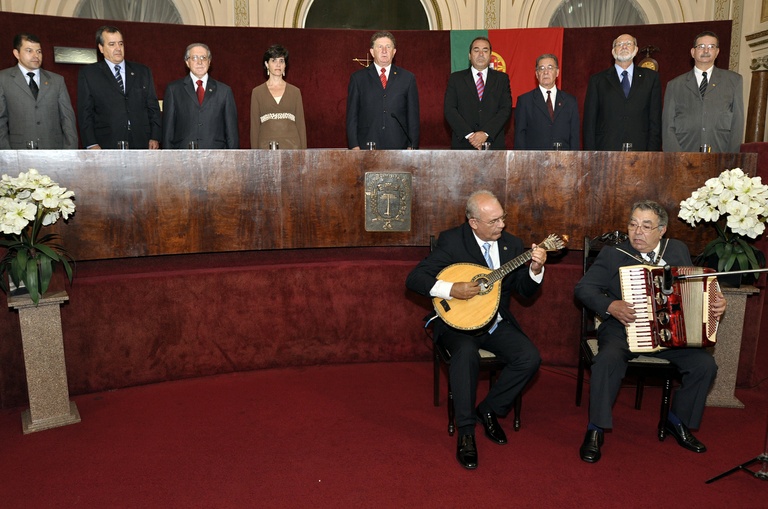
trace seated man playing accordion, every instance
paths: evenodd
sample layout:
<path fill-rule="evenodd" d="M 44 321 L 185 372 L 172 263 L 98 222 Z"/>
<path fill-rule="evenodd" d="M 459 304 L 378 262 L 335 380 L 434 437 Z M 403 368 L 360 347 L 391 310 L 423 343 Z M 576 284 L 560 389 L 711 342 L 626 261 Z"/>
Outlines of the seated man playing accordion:
<path fill-rule="evenodd" d="M 582 461 L 593 463 L 600 460 L 605 428 L 612 428 L 612 407 L 625 374 L 628 361 L 636 355 L 629 350 L 626 326 L 636 320 L 636 311 L 631 304 L 622 299 L 619 272 L 620 267 L 633 265 L 686 266 L 693 265 L 688 248 L 678 240 L 662 238 L 667 229 L 668 214 L 658 203 L 647 200 L 633 204 L 628 221 L 628 241 L 602 249 L 592 265 L 575 288 L 575 296 L 603 320 L 597 331 L 598 353 L 593 360 L 590 383 L 589 424 L 585 438 L 579 451 Z M 682 375 L 682 384 L 675 394 L 665 427 L 667 433 L 672 435 L 682 447 L 698 453 L 706 452 L 706 447 L 694 437 L 689 428 L 699 427 L 708 391 L 716 376 L 717 366 L 711 354 L 701 348 L 670 348 L 647 354 L 666 359 L 678 367 Z M 709 311 L 718 320 L 726 309 L 726 299 L 718 291 Z"/>

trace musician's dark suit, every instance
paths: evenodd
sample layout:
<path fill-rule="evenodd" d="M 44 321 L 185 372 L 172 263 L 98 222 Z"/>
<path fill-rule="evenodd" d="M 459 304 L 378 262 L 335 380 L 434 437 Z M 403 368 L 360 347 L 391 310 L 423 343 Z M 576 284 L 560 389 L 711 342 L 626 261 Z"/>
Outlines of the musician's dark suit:
<path fill-rule="evenodd" d="M 189 74 L 183 78 L 170 83 L 166 89 L 164 97 L 162 147 L 166 148 L 187 149 L 190 141 L 197 141 L 200 149 L 239 149 L 239 140 L 237 114 L 233 93 L 230 87 L 209 77 L 206 86 L 202 106 L 196 96 L 196 86 Z"/>
<path fill-rule="evenodd" d="M 505 149 L 504 128 L 512 114 L 512 98 L 508 74 L 488 68 L 487 78 L 484 85 L 483 100 L 479 100 L 476 84 L 477 77 L 473 75 L 473 68 L 455 72 L 450 75 L 444 99 L 444 115 L 452 130 L 451 149 L 475 149 L 465 137 L 472 132 L 483 131 L 488 134 L 492 149 Z"/>
<path fill-rule="evenodd" d="M 611 302 L 622 299 L 619 271 L 620 267 L 645 263 L 628 240 L 616 246 L 608 246 L 602 249 L 593 264 L 575 288 L 576 297 L 588 308 L 598 314 L 603 321 L 598 330 L 598 354 L 591 369 L 589 421 L 602 428 L 612 428 L 612 407 L 626 371 L 627 361 L 636 355 L 629 352 L 626 329 L 618 320 L 606 313 Z M 665 350 L 651 354 L 643 354 L 667 359 L 678 366 L 683 376 L 681 387 L 675 392 L 671 410 L 688 428 L 698 428 L 704 408 L 708 391 L 718 370 L 713 356 L 703 348 L 682 348 Z M 689 250 L 684 243 L 670 238 L 665 250 L 664 245 L 666 241 L 662 239 L 662 262 L 674 266 L 692 266 Z"/>
<path fill-rule="evenodd" d="M 554 108 L 554 121 L 550 117 L 546 102 L 539 86 L 535 89 L 518 97 L 515 109 L 515 125 L 514 148 L 524 150 L 551 150 L 554 142 L 562 142 L 562 150 L 578 150 L 580 146 L 579 129 L 580 120 L 577 101 L 575 97 L 563 91 L 558 88 Z"/>
<path fill-rule="evenodd" d="M 419 99 L 415 76 L 410 72 L 393 64 L 390 68 L 386 89 L 383 88 L 374 63 L 367 68 L 357 71 L 351 75 L 348 87 L 346 126 L 349 149 L 359 147 L 364 150 L 369 142 L 375 142 L 377 150 L 388 149 L 419 148 Z"/>
<path fill-rule="evenodd" d="M 632 151 L 660 151 L 662 146 L 661 135 L 662 121 L 662 102 L 661 87 L 658 73 L 649 69 L 635 66 L 629 96 L 625 97 L 614 65 L 607 69 L 591 76 L 588 85 L 583 114 L 583 150 L 593 150 L 616 151 L 622 150 L 622 144 L 628 142 L 633 144 Z"/>
<path fill-rule="evenodd" d="M 78 117 L 82 145 L 86 148 L 96 144 L 100 145 L 102 149 L 114 149 L 121 140 L 129 141 L 129 149 L 148 149 L 150 139 L 160 141 L 162 136 L 161 115 L 151 71 L 148 67 L 134 62 L 124 61 L 126 92 L 122 93 L 117 82 L 104 59 L 80 69 L 78 81 Z"/>
<path fill-rule="evenodd" d="M 451 352 L 450 377 L 456 413 L 456 424 L 459 429 L 463 426 L 474 426 L 476 419 L 474 410 L 479 366 L 478 347 L 490 351 L 508 363 L 484 401 L 496 415 L 507 415 L 517 395 L 536 372 L 541 362 L 538 350 L 524 333 L 509 309 L 510 299 L 513 291 L 525 297 L 533 297 L 540 285 L 530 277 L 528 268 L 526 264 L 507 276 L 502 282 L 499 311 L 503 319 L 493 334 L 484 333 L 475 337 L 450 327 L 439 318 L 434 321 L 434 338 L 443 344 Z M 456 263 L 471 263 L 486 266 L 482 251 L 476 240 L 471 227 L 466 223 L 458 227 L 441 233 L 435 250 L 407 276 L 406 287 L 427 297 L 437 280 L 436 276 L 443 268 Z M 521 239 L 504 231 L 498 242 L 500 262 L 501 266 L 525 251 Z"/>

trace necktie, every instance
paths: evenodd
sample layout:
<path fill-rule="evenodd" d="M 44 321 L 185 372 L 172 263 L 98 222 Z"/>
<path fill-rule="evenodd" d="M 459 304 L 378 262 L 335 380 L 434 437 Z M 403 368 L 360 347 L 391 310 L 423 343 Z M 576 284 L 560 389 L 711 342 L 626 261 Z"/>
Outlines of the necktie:
<path fill-rule="evenodd" d="M 34 79 L 36 73 L 32 72 L 28 72 L 27 74 L 29 77 L 29 87 L 35 99 L 37 99 L 38 95 L 39 89 Z"/>
<path fill-rule="evenodd" d="M 493 264 L 492 259 L 490 255 L 490 243 L 486 243 L 488 242 L 482 244 L 483 250 L 483 255 L 485 260 L 488 267 L 493 269 Z"/>
<path fill-rule="evenodd" d="M 200 105 L 202 105 L 205 91 L 203 87 L 203 83 L 201 79 L 196 81 L 197 87 L 196 91 L 198 100 Z"/>
<path fill-rule="evenodd" d="M 652 252 L 648 253 L 644 253 L 642 254 L 644 259 L 651 265 L 656 265 L 656 256 L 655 252 Z"/>
<path fill-rule="evenodd" d="M 490 243 L 485 242 L 482 246 L 483 250 L 483 255 L 486 262 L 489 268 L 494 268 L 492 259 L 490 253 L 490 247 L 491 247 Z M 498 326 L 498 313 L 494 318 L 494 322 L 492 326 L 487 333 L 492 334 Z"/>
<path fill-rule="evenodd" d="M 115 65 L 115 77 L 118 83 L 121 93 L 125 94 L 124 82 L 120 73 L 121 67 L 120 65 Z"/>
<path fill-rule="evenodd" d="M 549 114 L 550 117 L 553 122 L 554 120 L 554 113 L 553 104 L 551 98 L 551 91 L 547 91 L 547 98 L 546 102 Z"/>
<path fill-rule="evenodd" d="M 624 70 L 622 74 L 621 86 L 624 93 L 625 97 L 628 97 L 630 90 L 630 83 L 628 77 L 628 71 Z"/>
<path fill-rule="evenodd" d="M 707 73 L 703 71 L 702 75 L 702 79 L 699 87 L 699 91 L 702 98 L 704 97 L 708 84 Z"/>
<path fill-rule="evenodd" d="M 383 88 L 386 89 L 387 83 L 386 70 L 385 68 L 381 68 L 380 80 Z"/>
<path fill-rule="evenodd" d="M 482 75 L 482 71 L 477 73 L 478 78 L 476 82 L 476 86 L 478 95 L 480 101 L 482 101 L 484 90 L 484 83 Z"/>

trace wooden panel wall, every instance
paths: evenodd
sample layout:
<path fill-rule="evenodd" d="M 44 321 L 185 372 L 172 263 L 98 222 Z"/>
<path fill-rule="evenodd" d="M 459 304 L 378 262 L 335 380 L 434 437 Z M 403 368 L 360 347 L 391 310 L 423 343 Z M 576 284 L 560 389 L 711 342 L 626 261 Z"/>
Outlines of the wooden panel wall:
<path fill-rule="evenodd" d="M 678 204 L 707 179 L 727 168 L 740 167 L 755 175 L 757 155 L 749 154 L 493 151 L 485 152 L 432 150 L 412 151 L 371 151 L 323 150 L 289 151 L 0 151 L 0 167 L 12 177 L 32 167 L 75 192 L 77 211 L 67 224 L 55 225 L 65 246 L 78 261 L 169 254 L 328 247 L 428 245 L 429 235 L 463 222 L 465 198 L 475 189 L 487 188 L 498 194 L 508 213 L 507 229 L 529 242 L 538 242 L 549 233 L 567 234 L 576 239 L 616 228 L 624 229 L 629 205 L 637 199 L 654 198 L 671 212 L 669 235 L 686 240 L 695 254 L 715 235 L 706 225 L 693 230 L 677 218 Z M 409 232 L 365 232 L 365 172 L 411 172 L 413 185 L 412 226 Z"/>

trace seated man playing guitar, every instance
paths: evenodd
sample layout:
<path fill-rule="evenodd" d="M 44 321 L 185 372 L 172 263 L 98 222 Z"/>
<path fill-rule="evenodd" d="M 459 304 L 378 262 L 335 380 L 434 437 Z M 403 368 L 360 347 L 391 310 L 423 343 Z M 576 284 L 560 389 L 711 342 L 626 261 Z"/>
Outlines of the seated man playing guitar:
<path fill-rule="evenodd" d="M 543 278 L 546 250 L 535 245 L 525 254 L 522 240 L 504 231 L 505 212 L 498 200 L 490 191 L 474 192 L 467 201 L 466 214 L 468 221 L 460 226 L 443 232 L 439 235 L 437 247 L 407 277 L 406 286 L 417 293 L 434 298 L 442 313 L 469 299 L 487 299 L 492 309 L 486 324 L 482 318 L 476 330 L 463 323 L 460 328 L 452 327 L 441 317 L 435 320 L 433 337 L 451 353 L 449 376 L 453 393 L 458 432 L 457 459 L 464 468 L 473 469 L 477 467 L 477 451 L 474 434 L 476 420 L 482 422 L 487 438 L 498 444 L 506 444 L 506 436 L 496 417 L 509 412 L 517 395 L 538 370 L 541 360 L 538 349 L 525 334 L 509 310 L 510 299 L 513 290 L 528 298 L 536 293 Z M 475 269 L 496 269 L 522 255 L 532 260 L 529 266 L 522 265 L 502 281 L 496 281 L 495 286 L 501 285 L 500 296 L 489 291 L 486 280 L 453 280 L 440 278 L 452 264 L 476 264 Z M 487 397 L 475 408 L 480 348 L 490 351 L 507 363 Z"/>

